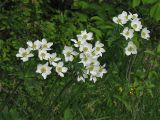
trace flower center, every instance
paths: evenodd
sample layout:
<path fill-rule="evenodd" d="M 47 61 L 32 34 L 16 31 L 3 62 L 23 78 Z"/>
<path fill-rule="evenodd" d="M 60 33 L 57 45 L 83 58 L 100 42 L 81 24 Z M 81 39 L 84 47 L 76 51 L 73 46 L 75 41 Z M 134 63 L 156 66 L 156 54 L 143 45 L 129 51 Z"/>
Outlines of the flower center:
<path fill-rule="evenodd" d="M 96 55 L 95 52 L 92 52 L 92 55 L 95 56 Z"/>
<path fill-rule="evenodd" d="M 122 21 L 119 17 L 117 20 L 118 23 L 121 23 Z"/>
<path fill-rule="evenodd" d="M 127 36 L 129 36 L 129 32 L 128 31 L 124 34 Z"/>
<path fill-rule="evenodd" d="M 57 71 L 60 72 L 62 72 L 62 68 L 61 67 L 57 67 Z"/>
<path fill-rule="evenodd" d="M 134 49 L 130 46 L 128 49 L 128 51 L 132 51 Z"/>
<path fill-rule="evenodd" d="M 42 67 L 41 70 L 42 73 L 45 73 L 46 72 L 46 68 L 44 67 Z"/>
<path fill-rule="evenodd" d="M 93 71 L 94 67 L 95 66 L 90 66 L 89 69 L 91 71 Z"/>
<path fill-rule="evenodd" d="M 146 36 L 146 33 L 144 32 L 142 32 L 142 36 Z"/>
<path fill-rule="evenodd" d="M 51 60 L 49 61 L 53 62 L 55 59 L 55 57 L 53 57 L 49 59 Z"/>
<path fill-rule="evenodd" d="M 125 16 L 126 20 L 128 20 L 128 16 Z"/>
<path fill-rule="evenodd" d="M 100 51 L 100 47 L 96 47 L 96 50 L 99 51 Z"/>
<path fill-rule="evenodd" d="M 45 57 L 46 54 L 45 53 L 41 53 L 41 57 Z"/>
<path fill-rule="evenodd" d="M 45 44 L 41 47 L 44 48 L 48 48 L 47 44 Z"/>
<path fill-rule="evenodd" d="M 80 45 L 81 45 L 81 41 L 78 41 L 77 44 Z"/>
<path fill-rule="evenodd" d="M 66 53 L 67 58 L 68 57 L 72 54 L 71 53 L 70 51 Z"/>
<path fill-rule="evenodd" d="M 137 28 L 137 24 L 134 24 L 133 27 L 135 30 Z"/>
<path fill-rule="evenodd" d="M 87 52 L 88 50 L 87 46 L 86 48 L 85 46 L 83 49 L 84 52 Z"/>
<path fill-rule="evenodd" d="M 87 35 L 85 35 L 87 34 L 83 35 L 83 39 L 87 39 Z"/>
<path fill-rule="evenodd" d="M 87 61 L 89 59 L 86 57 L 84 57 L 84 61 Z"/>
<path fill-rule="evenodd" d="M 22 55 L 24 57 L 26 57 L 28 55 L 27 52 L 23 52 Z"/>
<path fill-rule="evenodd" d="M 37 45 L 33 44 L 32 48 L 35 49 L 36 49 Z"/>
<path fill-rule="evenodd" d="M 103 68 L 101 68 L 100 67 L 99 72 L 102 72 L 103 70 Z"/>

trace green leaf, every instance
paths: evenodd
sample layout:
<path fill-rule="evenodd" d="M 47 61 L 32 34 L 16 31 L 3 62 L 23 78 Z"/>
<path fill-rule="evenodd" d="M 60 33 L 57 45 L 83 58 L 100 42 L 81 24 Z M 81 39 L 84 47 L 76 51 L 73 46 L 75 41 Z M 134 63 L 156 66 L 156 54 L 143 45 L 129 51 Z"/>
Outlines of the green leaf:
<path fill-rule="evenodd" d="M 138 6 L 139 6 L 139 5 L 141 1 L 142 0 L 133 0 L 132 3 L 132 7 L 134 8 Z"/>
<path fill-rule="evenodd" d="M 63 120 L 73 120 L 73 116 L 71 110 L 72 109 L 67 108 L 64 113 L 64 117 Z"/>
<path fill-rule="evenodd" d="M 151 8 L 150 13 L 151 18 L 152 17 L 157 21 L 159 21 L 160 19 L 160 2 L 158 2 Z"/>
<path fill-rule="evenodd" d="M 91 16 L 91 20 L 100 21 L 104 21 L 101 17 L 97 16 L 93 16 L 92 18 Z"/>
<path fill-rule="evenodd" d="M 114 97 L 124 104 L 124 105 L 128 111 L 131 111 L 131 105 L 125 100 L 120 96 L 114 95 Z"/>
<path fill-rule="evenodd" d="M 158 0 L 142 0 L 143 4 L 152 4 L 156 2 Z"/>
<path fill-rule="evenodd" d="M 90 27 L 90 30 L 95 33 L 96 38 L 99 39 L 102 37 L 102 32 L 100 30 L 93 27 Z"/>
<path fill-rule="evenodd" d="M 155 53 L 154 52 L 150 50 L 148 50 L 144 51 L 144 52 L 150 55 L 153 55 L 154 57 Z"/>

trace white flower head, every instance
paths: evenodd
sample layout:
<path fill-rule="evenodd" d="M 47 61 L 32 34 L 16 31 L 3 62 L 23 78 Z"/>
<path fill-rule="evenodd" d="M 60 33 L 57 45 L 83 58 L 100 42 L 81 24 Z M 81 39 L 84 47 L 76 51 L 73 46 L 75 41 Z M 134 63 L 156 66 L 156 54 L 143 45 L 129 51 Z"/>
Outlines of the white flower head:
<path fill-rule="evenodd" d="M 56 71 L 58 74 L 59 75 L 62 77 L 64 77 L 64 73 L 66 73 L 68 69 L 67 67 L 64 67 L 64 63 L 63 62 L 59 62 L 56 66 Z"/>
<path fill-rule="evenodd" d="M 88 76 L 85 72 L 84 70 L 84 74 L 83 72 L 82 76 L 78 76 L 77 80 L 78 82 L 81 81 L 85 82 L 85 79 L 89 77 Z"/>
<path fill-rule="evenodd" d="M 91 62 L 93 58 L 88 54 L 81 53 L 80 55 L 81 61 L 78 63 L 83 63 L 84 66 L 88 66 Z"/>
<path fill-rule="evenodd" d="M 141 33 L 141 37 L 144 39 L 149 40 L 150 36 L 150 32 L 149 29 L 148 31 L 146 27 L 142 29 Z"/>
<path fill-rule="evenodd" d="M 62 59 L 56 56 L 58 55 L 56 53 L 52 53 L 51 55 L 50 53 L 49 59 L 49 63 L 53 65 L 54 66 L 58 65 L 57 64 L 56 62 L 57 62 Z"/>
<path fill-rule="evenodd" d="M 51 50 L 51 48 L 50 47 L 54 44 L 52 42 L 48 42 L 48 44 L 46 39 L 42 39 L 41 44 L 41 49 L 44 50 Z"/>
<path fill-rule="evenodd" d="M 123 11 L 121 15 L 120 13 L 117 17 L 113 17 L 112 21 L 113 19 L 113 23 L 114 22 L 117 24 L 119 24 L 123 26 L 123 25 L 127 23 L 128 19 L 128 15 L 127 12 Z"/>
<path fill-rule="evenodd" d="M 93 49 L 97 56 L 98 55 L 102 56 L 102 53 L 106 52 L 105 51 L 104 47 L 103 49 L 104 44 L 103 44 L 99 41 L 98 40 L 95 44 L 95 47 Z"/>
<path fill-rule="evenodd" d="M 46 52 L 48 51 L 44 50 L 39 50 L 38 52 L 38 56 L 40 60 L 48 60 L 50 58 L 50 54 Z"/>
<path fill-rule="evenodd" d="M 91 62 L 90 65 L 89 64 L 86 68 L 87 70 L 87 74 L 91 74 L 95 76 L 96 76 L 96 75 L 98 72 L 100 63 L 96 60 L 95 60 Z"/>
<path fill-rule="evenodd" d="M 128 18 L 130 18 L 130 20 L 140 20 L 140 18 L 138 18 L 138 14 L 136 13 L 137 14 L 133 14 L 129 12 Z"/>
<path fill-rule="evenodd" d="M 36 72 L 42 74 L 43 78 L 46 79 L 49 74 L 50 76 L 52 67 L 49 67 L 48 65 L 48 61 L 47 63 L 43 65 L 41 64 L 38 65 L 37 68 Z"/>
<path fill-rule="evenodd" d="M 123 19 L 122 24 L 126 24 L 130 18 L 128 17 L 128 13 L 125 11 L 123 11 L 121 15 L 120 13 L 120 17 Z"/>
<path fill-rule="evenodd" d="M 114 22 L 117 24 L 124 25 L 122 23 L 122 19 L 118 17 L 113 17 L 112 21 L 113 19 L 113 23 Z"/>
<path fill-rule="evenodd" d="M 76 56 L 78 53 L 74 51 L 72 47 L 66 46 L 65 46 L 63 51 L 64 57 L 65 55 L 65 60 L 66 62 L 71 61 L 73 61 L 75 55 Z"/>
<path fill-rule="evenodd" d="M 79 36 L 78 40 L 72 39 L 70 40 L 74 42 L 74 46 L 77 47 L 81 47 L 79 46 L 83 44 L 87 42 L 86 41 L 85 39 L 81 39 Z"/>
<path fill-rule="evenodd" d="M 28 41 L 27 43 L 28 47 L 32 50 L 39 50 L 41 46 L 41 42 L 38 40 L 37 40 L 33 42 L 32 41 Z"/>
<path fill-rule="evenodd" d="M 16 54 L 16 57 L 20 57 L 23 62 L 29 61 L 28 60 L 29 58 L 34 56 L 31 52 L 30 54 L 31 50 L 30 48 L 25 49 L 23 48 L 19 48 L 19 53 Z"/>
<path fill-rule="evenodd" d="M 128 43 L 128 44 L 126 48 L 125 49 L 125 54 L 128 56 L 132 54 L 137 54 L 137 48 L 135 44 L 131 41 L 129 42 Z"/>
<path fill-rule="evenodd" d="M 92 52 L 92 44 L 88 43 L 87 43 L 80 45 L 80 48 L 79 49 L 81 52 L 88 53 Z"/>
<path fill-rule="evenodd" d="M 104 76 L 102 75 L 107 73 L 107 70 L 105 68 L 106 65 L 104 63 L 104 65 L 99 67 L 98 73 L 97 76 L 101 78 L 103 77 Z"/>
<path fill-rule="evenodd" d="M 137 20 L 139 19 L 134 19 L 133 21 L 132 19 L 131 26 L 135 31 L 140 31 L 142 28 L 141 21 Z"/>
<path fill-rule="evenodd" d="M 90 75 L 90 81 L 93 81 L 95 83 L 97 81 L 97 77 L 93 75 Z"/>
<path fill-rule="evenodd" d="M 121 34 L 125 37 L 126 41 L 128 39 L 132 39 L 134 34 L 133 35 L 134 31 L 133 29 L 129 29 L 128 27 L 125 27 L 122 33 L 119 34 Z"/>
<path fill-rule="evenodd" d="M 82 76 L 78 76 L 77 80 L 78 82 L 81 81 L 85 82 L 85 78 Z"/>
<path fill-rule="evenodd" d="M 78 40 L 79 39 L 88 40 L 92 40 L 93 38 L 93 34 L 94 33 L 90 32 L 88 34 L 86 30 L 83 31 L 82 30 L 80 35 L 77 35 Z"/>

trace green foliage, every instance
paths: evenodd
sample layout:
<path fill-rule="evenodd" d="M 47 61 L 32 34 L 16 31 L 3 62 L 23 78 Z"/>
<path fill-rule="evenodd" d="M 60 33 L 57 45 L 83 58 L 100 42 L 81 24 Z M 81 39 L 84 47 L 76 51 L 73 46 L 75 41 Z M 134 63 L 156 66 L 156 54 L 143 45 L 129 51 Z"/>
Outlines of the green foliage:
<path fill-rule="evenodd" d="M 92 0 L 87 1 L 85 0 L 1 0 L 0 5 L 0 90 L 0 119 L 5 120 L 120 120 L 127 120 L 131 119 L 136 120 L 141 120 L 145 119 L 150 120 L 160 120 L 160 108 L 159 110 L 160 102 L 160 49 L 160 29 L 159 25 L 160 15 L 160 4 L 159 0 L 134 0 L 130 1 L 116 0 L 98 0 L 100 1 Z M 105 76 L 94 84 L 90 82 L 77 82 L 76 73 L 79 69 L 79 67 L 76 63 L 66 65 L 72 69 L 62 79 L 54 73 L 49 76 L 47 80 L 43 80 L 42 77 L 35 73 L 37 64 L 40 62 L 35 59 L 31 59 L 31 61 L 24 63 L 15 57 L 19 47 L 26 47 L 25 43 L 29 40 L 33 41 L 39 39 L 45 38 L 54 43 L 53 50 L 62 56 L 61 52 L 65 44 L 66 45 L 71 45 L 70 39 L 75 37 L 80 31 L 85 29 L 93 32 L 96 39 L 93 41 L 100 40 L 105 46 L 106 53 L 100 60 L 102 64 L 106 64 L 108 72 Z M 112 22 L 112 18 L 124 10 L 139 14 L 144 24 L 151 32 L 151 39 L 147 41 L 135 37 L 134 42 L 138 47 L 138 54 L 130 57 L 125 56 L 123 49 L 127 42 L 124 39 L 119 33 L 122 31 L 122 27 L 116 25 Z"/>
<path fill-rule="evenodd" d="M 149 6 L 150 10 L 150 16 L 156 20 L 157 21 L 159 21 L 160 19 L 160 13 L 159 15 L 160 11 L 160 4 L 159 0 L 142 0 L 142 2 L 143 4 Z M 132 0 L 132 7 L 134 8 L 140 5 L 141 1 L 141 0 Z"/>
<path fill-rule="evenodd" d="M 141 2 L 141 0 L 133 0 L 132 4 L 133 8 L 139 6 L 139 5 Z"/>

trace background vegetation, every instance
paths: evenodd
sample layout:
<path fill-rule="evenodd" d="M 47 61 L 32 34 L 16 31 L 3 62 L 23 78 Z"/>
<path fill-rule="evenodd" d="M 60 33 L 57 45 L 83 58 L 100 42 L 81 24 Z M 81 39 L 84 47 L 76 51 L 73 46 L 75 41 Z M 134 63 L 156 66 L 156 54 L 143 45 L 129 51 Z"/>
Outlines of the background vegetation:
<path fill-rule="evenodd" d="M 160 4 L 159 0 L 76 0 L 0 0 L 0 119 L 3 120 L 131 120 L 159 120 L 160 118 L 160 21 Z M 26 41 L 45 38 L 54 43 L 53 49 L 60 55 L 64 45 L 70 45 L 71 43 L 70 39 L 75 37 L 77 33 L 85 29 L 93 32 L 97 40 L 101 40 L 105 45 L 106 52 L 101 60 L 102 63 L 106 63 L 108 72 L 102 79 L 98 80 L 95 84 L 90 82 L 77 82 L 73 70 L 72 70 L 65 75 L 65 78 L 61 78 L 54 73 L 45 80 L 38 74 L 35 73 L 37 64 L 34 60 L 24 63 L 17 59 L 15 55 L 21 46 L 25 47 Z M 138 54 L 130 57 L 125 56 L 123 49 L 125 45 L 123 37 L 119 35 L 120 32 L 116 24 L 112 23 L 112 18 L 123 11 L 131 11 L 133 13 L 138 13 L 144 24 L 151 32 L 151 39 L 142 43 L 136 43 L 141 45 L 138 50 Z"/>

